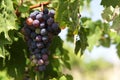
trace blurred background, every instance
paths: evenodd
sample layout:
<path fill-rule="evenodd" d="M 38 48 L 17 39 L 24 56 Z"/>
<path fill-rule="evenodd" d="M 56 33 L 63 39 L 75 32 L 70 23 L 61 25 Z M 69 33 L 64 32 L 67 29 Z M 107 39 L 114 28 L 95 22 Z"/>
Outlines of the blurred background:
<path fill-rule="evenodd" d="M 100 47 L 94 46 L 94 47 L 91 52 L 90 50 L 89 52 L 87 49 L 82 57 L 81 55 L 81 59 L 79 54 L 76 56 L 73 51 L 74 51 L 74 47 L 73 49 L 74 44 L 72 44 L 66 41 L 65 43 L 64 41 L 65 48 L 69 50 L 70 62 L 72 65 L 72 69 L 71 71 L 66 69 L 65 68 L 64 72 L 69 74 L 70 72 L 72 76 L 73 74 L 74 80 L 120 80 L 120 76 L 119 78 L 120 72 L 120 60 L 117 54 L 116 49 L 116 45 L 112 44 L 110 44 L 112 45 L 108 48 L 102 46 L 98 46 Z M 92 19 L 93 21 L 102 20 L 101 15 L 101 14 L 103 10 L 103 6 L 100 5 L 101 1 L 102 0 L 92 0 L 90 4 L 90 8 L 86 7 L 85 6 L 81 12 L 81 16 L 83 17 L 87 17 Z M 65 37 L 67 33 L 66 29 L 62 31 L 60 35 L 63 40 L 66 40 L 66 37 Z"/>

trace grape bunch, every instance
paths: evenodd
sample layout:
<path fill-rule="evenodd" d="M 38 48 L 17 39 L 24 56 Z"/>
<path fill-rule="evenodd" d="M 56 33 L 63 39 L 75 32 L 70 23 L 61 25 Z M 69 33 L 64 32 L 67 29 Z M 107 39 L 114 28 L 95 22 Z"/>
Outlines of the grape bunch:
<path fill-rule="evenodd" d="M 22 29 L 23 34 L 24 32 L 24 36 L 28 46 L 30 53 L 30 59 L 33 64 L 33 65 L 35 69 L 35 70 L 40 71 L 44 71 L 46 69 L 46 65 L 50 64 L 49 63 L 49 57 L 50 53 L 49 48 L 52 41 L 53 37 L 58 35 L 60 32 L 61 31 L 57 22 L 54 21 L 54 19 L 55 11 L 53 9 L 49 10 L 46 7 L 43 11 L 39 11 L 35 10 L 36 11 L 31 12 L 29 16 L 24 23 L 24 27 Z"/>

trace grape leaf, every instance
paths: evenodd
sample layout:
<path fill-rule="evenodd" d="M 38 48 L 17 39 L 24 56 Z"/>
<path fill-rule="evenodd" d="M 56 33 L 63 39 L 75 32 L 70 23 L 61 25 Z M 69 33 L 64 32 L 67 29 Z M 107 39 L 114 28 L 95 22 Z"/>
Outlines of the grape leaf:
<path fill-rule="evenodd" d="M 24 13 L 29 11 L 29 7 L 25 6 L 23 6 L 23 5 L 19 7 L 18 10 L 20 12 Z"/>
<path fill-rule="evenodd" d="M 58 79 L 60 80 L 66 80 L 68 79 L 64 76 L 63 76 Z"/>
<path fill-rule="evenodd" d="M 5 37 L 10 40 L 9 36 L 8 35 L 8 31 L 12 29 L 17 29 L 16 25 L 15 24 L 16 16 L 14 12 L 13 4 L 11 0 L 3 0 L 1 1 L 0 10 L 0 20 L 1 18 L 0 23 L 0 33 L 3 32 L 5 33 Z"/>
<path fill-rule="evenodd" d="M 118 43 L 116 47 L 118 56 L 120 59 L 120 43 L 119 44 Z"/>
<path fill-rule="evenodd" d="M 88 45 L 87 40 L 87 36 L 89 32 L 89 29 L 81 27 L 78 33 L 80 40 L 76 41 L 75 50 L 76 55 L 79 51 L 80 49 L 81 56 Z"/>
<path fill-rule="evenodd" d="M 102 0 L 101 3 L 101 5 L 108 7 L 111 6 L 116 7 L 117 5 L 120 6 L 120 0 Z"/>

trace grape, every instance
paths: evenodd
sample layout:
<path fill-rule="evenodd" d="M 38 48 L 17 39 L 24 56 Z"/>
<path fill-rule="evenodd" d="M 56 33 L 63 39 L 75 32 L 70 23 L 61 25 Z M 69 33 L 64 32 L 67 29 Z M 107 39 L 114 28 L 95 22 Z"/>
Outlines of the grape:
<path fill-rule="evenodd" d="M 26 33 L 25 34 L 26 36 L 30 36 L 31 32 L 31 31 L 28 27 L 24 27 L 24 29 Z"/>
<path fill-rule="evenodd" d="M 37 14 L 31 13 L 30 16 L 30 18 L 35 19 L 36 15 Z"/>
<path fill-rule="evenodd" d="M 36 44 L 38 48 L 44 48 L 44 44 L 41 42 L 40 42 Z"/>
<path fill-rule="evenodd" d="M 43 15 L 39 13 L 36 17 L 36 19 L 42 21 L 43 19 Z"/>
<path fill-rule="evenodd" d="M 49 26 L 53 24 L 54 20 L 54 19 L 50 17 L 47 21 L 47 23 Z"/>
<path fill-rule="evenodd" d="M 57 23 L 53 23 L 52 26 L 52 30 L 53 28 L 54 35 L 58 35 L 60 32 L 61 31 L 58 24 Z"/>
<path fill-rule="evenodd" d="M 40 28 L 36 28 L 35 31 L 36 34 L 40 34 Z"/>
<path fill-rule="evenodd" d="M 45 62 L 41 59 L 38 60 L 38 65 L 43 65 L 44 63 Z"/>
<path fill-rule="evenodd" d="M 40 23 L 40 28 L 45 28 L 45 23 L 43 22 L 44 23 Z"/>
<path fill-rule="evenodd" d="M 41 34 L 42 35 L 47 35 L 47 31 L 44 27 L 43 30 L 42 28 L 40 32 Z"/>
<path fill-rule="evenodd" d="M 44 71 L 46 69 L 45 65 L 42 65 L 38 67 L 39 72 L 40 71 Z"/>
<path fill-rule="evenodd" d="M 43 39 L 42 38 L 39 34 L 38 36 L 36 36 L 35 40 L 39 42 Z"/>
<path fill-rule="evenodd" d="M 27 24 L 28 25 L 32 25 L 33 23 L 33 19 L 31 18 L 27 18 L 26 22 Z"/>
<path fill-rule="evenodd" d="M 42 56 L 38 53 L 37 53 L 35 54 L 34 54 L 36 59 L 39 60 L 41 57 Z"/>
<path fill-rule="evenodd" d="M 34 49 L 37 47 L 36 44 L 36 42 L 32 41 L 31 44 L 31 48 Z"/>
<path fill-rule="evenodd" d="M 43 17 L 43 18 L 46 22 L 48 20 L 50 16 L 48 14 L 44 14 Z"/>
<path fill-rule="evenodd" d="M 47 54 L 48 53 L 48 49 L 44 48 L 41 50 L 41 54 Z"/>
<path fill-rule="evenodd" d="M 34 38 L 38 35 L 34 32 L 31 33 L 31 38 L 34 39 L 36 39 Z"/>
<path fill-rule="evenodd" d="M 46 7 L 43 11 L 44 14 L 48 14 L 48 12 L 49 12 L 47 8 Z"/>
<path fill-rule="evenodd" d="M 30 58 L 32 67 L 34 67 L 36 71 L 43 71 L 47 68 L 46 67 L 49 63 L 49 57 L 50 53 L 49 48 L 53 39 L 53 37 L 59 34 L 61 30 L 60 29 L 58 23 L 57 24 L 54 20 L 55 11 L 52 9 L 53 10 L 49 10 L 46 8 L 42 11 L 37 11 L 31 12 L 29 16 L 26 20 L 25 22 L 24 20 L 24 27 L 22 28 L 22 32 L 24 35 L 24 37 L 27 43 L 28 49 L 29 47 L 30 54 Z"/>
<path fill-rule="evenodd" d="M 41 52 L 40 49 L 36 48 L 34 51 L 34 55 L 35 54 L 39 53 L 38 54 Z"/>
<path fill-rule="evenodd" d="M 51 9 L 48 14 L 50 17 L 54 18 L 55 12 L 53 9 Z"/>
<path fill-rule="evenodd" d="M 47 41 L 48 43 L 48 36 L 43 36 L 42 39 L 42 41 L 46 43 Z"/>
<path fill-rule="evenodd" d="M 52 27 L 51 26 L 47 26 L 47 31 L 52 33 L 53 31 Z"/>
<path fill-rule="evenodd" d="M 59 25 L 57 23 L 53 23 L 52 26 L 52 28 L 55 32 L 59 27 Z"/>
<path fill-rule="evenodd" d="M 42 57 L 42 58 L 44 61 L 48 60 L 48 55 L 47 54 L 43 54 Z"/>
<path fill-rule="evenodd" d="M 40 23 L 39 20 L 34 20 L 33 22 L 33 26 L 36 27 L 38 27 Z"/>

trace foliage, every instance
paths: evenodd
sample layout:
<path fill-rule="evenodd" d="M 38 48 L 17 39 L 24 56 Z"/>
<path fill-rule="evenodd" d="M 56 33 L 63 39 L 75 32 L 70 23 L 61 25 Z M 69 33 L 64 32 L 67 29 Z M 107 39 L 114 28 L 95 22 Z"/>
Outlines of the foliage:
<path fill-rule="evenodd" d="M 56 11 L 55 19 L 60 25 L 61 29 L 68 28 L 67 41 L 69 41 L 72 43 L 74 42 L 74 38 L 73 38 L 76 34 L 77 38 L 75 38 L 75 51 L 76 55 L 80 50 L 80 54 L 82 55 L 86 49 L 91 50 L 92 50 L 93 46 L 96 45 L 98 46 L 101 45 L 105 47 L 110 47 L 111 44 L 116 44 L 117 46 L 116 47 L 119 58 L 120 56 L 120 27 L 119 29 L 120 23 L 120 11 L 119 13 L 120 5 L 120 1 L 118 0 L 102 0 L 100 4 L 104 6 L 103 14 L 102 12 L 102 17 L 104 21 L 99 20 L 97 21 L 93 21 L 89 18 L 85 17 L 79 17 L 80 12 L 85 5 L 89 6 L 91 0 L 52 0 L 50 4 L 47 6 L 50 8 L 54 8 Z M 25 75 L 24 76 L 24 71 L 26 67 L 27 66 L 31 66 L 29 59 L 30 55 L 24 39 L 23 36 L 20 31 L 23 26 L 23 22 L 28 15 L 31 11 L 30 6 L 33 5 L 37 4 L 41 2 L 48 1 L 46 0 L 41 0 L 43 1 L 37 0 L 31 0 L 33 1 L 28 0 L 24 0 L 23 3 L 18 0 L 0 0 L 0 51 L 0 70 L 5 70 L 8 75 L 16 80 L 22 80 Z M 50 50 L 52 54 L 50 57 L 50 62 L 52 62 L 48 65 L 46 70 L 42 73 L 37 73 L 30 67 L 30 71 L 29 73 L 32 78 L 32 80 L 36 80 L 36 75 L 39 80 L 39 76 L 44 79 L 49 80 L 47 79 L 54 80 L 73 80 L 72 76 L 68 74 L 66 75 L 61 72 L 62 68 L 64 67 L 68 67 L 66 68 L 71 69 L 71 65 L 69 61 L 69 59 L 68 50 L 63 47 L 63 40 L 59 37 L 55 37 L 50 48 Z M 41 9 L 39 8 L 34 8 L 37 9 Z M 112 22 L 112 25 L 109 24 Z"/>

